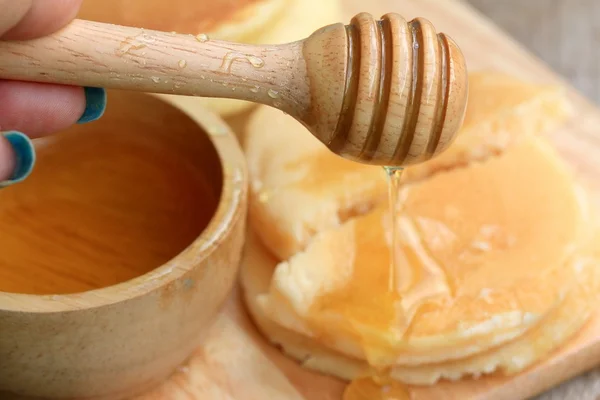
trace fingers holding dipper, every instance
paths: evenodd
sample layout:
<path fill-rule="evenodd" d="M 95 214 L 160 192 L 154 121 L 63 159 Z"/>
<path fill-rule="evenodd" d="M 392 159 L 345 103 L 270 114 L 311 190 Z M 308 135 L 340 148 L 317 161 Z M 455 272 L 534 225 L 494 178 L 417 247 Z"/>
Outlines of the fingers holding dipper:
<path fill-rule="evenodd" d="M 22 181 L 31 173 L 35 160 L 35 151 L 30 139 L 42 137 L 64 129 L 76 123 L 91 122 L 101 117 L 106 105 L 106 92 L 101 89 L 28 82 L 0 80 L 0 187 L 5 187 Z M 14 41 L 31 40 L 51 34 L 59 30 L 69 23 L 76 16 L 82 0 L 0 0 L 0 7 L 3 11 L 0 15 L 0 40 L 9 40 Z"/>

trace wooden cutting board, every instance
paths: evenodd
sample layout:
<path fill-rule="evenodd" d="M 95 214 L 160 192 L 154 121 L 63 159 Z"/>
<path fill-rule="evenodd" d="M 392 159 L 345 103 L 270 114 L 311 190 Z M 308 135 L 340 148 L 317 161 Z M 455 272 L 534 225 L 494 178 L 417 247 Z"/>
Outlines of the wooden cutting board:
<path fill-rule="evenodd" d="M 213 327 L 206 342 L 174 376 L 160 387 L 140 397 L 139 400 L 167 399 L 172 400 L 340 400 L 345 383 L 333 378 L 306 371 L 272 347 L 258 334 L 248 317 L 237 290 Z M 496 69 L 533 81 L 564 83 L 537 60 L 464 3 L 455 0 L 344 0 L 344 22 L 348 22 L 352 16 L 361 11 L 369 12 L 376 16 L 389 12 L 397 12 L 408 18 L 421 16 L 431 20 L 438 30 L 448 33 L 455 39 L 464 52 L 470 69 Z M 600 363 L 600 306 L 598 313 L 580 333 L 548 360 L 513 378 L 489 377 L 477 380 L 464 380 L 456 383 L 444 382 L 430 388 L 411 388 L 414 400 L 520 400 L 533 396 Z M 570 95 L 576 107 L 576 115 L 568 126 L 550 135 L 560 152 L 594 191 L 596 195 L 600 194 L 600 133 L 600 112 L 571 89 Z"/>

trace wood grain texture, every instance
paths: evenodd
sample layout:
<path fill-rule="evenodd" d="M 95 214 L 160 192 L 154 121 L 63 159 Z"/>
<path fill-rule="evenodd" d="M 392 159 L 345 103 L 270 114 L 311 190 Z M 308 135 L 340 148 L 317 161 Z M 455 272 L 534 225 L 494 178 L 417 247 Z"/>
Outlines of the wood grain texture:
<path fill-rule="evenodd" d="M 212 0 L 208 1 L 188 0 L 176 0 L 172 1 L 158 0 L 129 1 L 115 0 L 85 0 L 76 17 L 81 19 L 127 26 L 141 27 L 168 32 L 173 31 L 195 35 L 203 33 L 211 38 L 246 43 L 278 43 L 277 24 L 271 23 L 293 6 L 294 0 Z M 253 103 L 221 98 L 186 98 L 164 95 L 170 100 L 188 105 L 192 108 L 205 107 L 223 117 L 232 116 L 250 108 Z"/>
<path fill-rule="evenodd" d="M 108 92 L 108 110 L 97 123 L 77 125 L 56 135 L 36 141 L 37 165 L 28 181 L 7 188 L 0 193 L 0 248 L 2 255 L 0 263 L 0 399 L 13 399 L 11 393 L 38 398 L 114 400 L 120 396 L 163 381 L 198 346 L 234 287 L 245 233 L 247 179 L 245 158 L 231 131 L 220 119 L 202 109 L 192 118 L 154 96 L 133 92 Z"/>
<path fill-rule="evenodd" d="M 211 331 L 209 339 L 174 376 L 160 387 L 139 398 L 149 400 L 166 398 L 178 400 L 193 400 L 204 398 L 240 400 L 286 399 L 301 400 L 339 400 L 344 386 L 340 381 L 304 370 L 270 346 L 256 332 L 246 315 L 236 292 L 227 308 Z M 457 41 L 464 52 L 470 69 L 495 69 L 532 81 L 565 84 L 565 81 L 494 26 L 461 2 L 430 0 L 373 0 L 366 9 L 363 0 L 344 0 L 346 19 L 360 11 L 367 11 L 377 16 L 392 11 L 400 13 L 407 18 L 423 16 L 431 20 L 438 31 L 447 33 Z M 491 377 L 474 381 L 467 380 L 456 383 L 441 383 L 432 388 L 415 390 L 414 398 L 421 400 L 521 400 L 537 395 L 590 368 L 600 361 L 600 310 L 584 329 L 550 359 L 513 378 Z M 573 90 L 568 91 L 576 109 L 576 115 L 566 127 L 550 134 L 559 151 L 594 193 L 596 201 L 600 204 L 600 143 L 596 132 L 600 123 L 600 112 Z M 545 399 L 583 399 L 569 396 L 570 391 L 561 389 Z"/>
<path fill-rule="evenodd" d="M 272 106 L 289 114 L 304 124 L 310 132 L 335 153 L 358 162 L 377 165 L 400 166 L 426 161 L 446 148 L 458 131 L 466 109 L 467 95 L 467 77 L 464 57 L 453 40 L 443 35 L 438 36 L 434 27 L 426 20 L 407 21 L 398 14 L 387 14 L 379 21 L 369 14 L 360 12 L 347 27 L 342 22 L 318 30 L 303 40 L 277 45 L 254 45 L 213 40 L 206 35 L 184 35 L 77 19 L 65 28 L 49 36 L 28 41 L 0 42 L 0 79 L 6 79 L 193 96 L 243 100 Z M 405 88 L 397 92 L 391 88 Z"/>
<path fill-rule="evenodd" d="M 503 29 L 568 80 L 574 87 L 594 101 L 600 103 L 600 3 L 595 0 L 530 0 L 526 1 L 514 0 L 466 0 Z"/>
<path fill-rule="evenodd" d="M 0 78 L 7 79 L 42 82 L 169 94 L 236 99 L 271 105 L 279 98 L 279 108 L 289 113 L 306 110 L 310 99 L 303 59 L 301 43 L 285 45 L 253 45 L 212 40 L 206 35 L 179 34 L 83 20 L 75 20 L 65 28 L 49 36 L 27 41 L 0 42 L 0 50 L 3 55 L 0 61 Z"/>

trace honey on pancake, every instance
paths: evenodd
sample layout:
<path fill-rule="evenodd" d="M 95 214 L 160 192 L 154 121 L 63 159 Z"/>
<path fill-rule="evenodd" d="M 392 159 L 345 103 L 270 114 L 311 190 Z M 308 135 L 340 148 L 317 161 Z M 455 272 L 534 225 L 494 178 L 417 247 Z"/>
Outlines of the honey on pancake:
<path fill-rule="evenodd" d="M 410 396 L 404 385 L 394 381 L 384 382 L 377 382 L 376 379 L 368 378 L 360 378 L 352 381 L 346 388 L 343 395 L 343 400 L 410 400 Z"/>
<path fill-rule="evenodd" d="M 357 325 L 362 325 L 385 331 L 402 326 L 402 322 L 397 320 L 396 304 L 400 299 L 399 293 L 387 290 L 390 279 L 390 270 L 383 268 L 372 268 L 373 265 L 389 265 L 390 254 L 386 244 L 385 231 L 375 224 L 371 226 L 357 226 L 354 230 L 356 251 L 354 255 L 352 275 L 345 286 L 318 297 L 312 307 L 311 314 L 317 318 L 321 312 L 343 315 L 343 321 L 340 321 L 340 328 L 348 334 L 362 336 Z M 363 243 L 370 243 L 372 246 L 362 246 Z"/>
<path fill-rule="evenodd" d="M 307 332 L 319 343 L 376 367 L 415 366 L 425 363 L 440 363 L 476 355 L 515 338 L 532 328 L 561 303 L 560 292 L 570 280 L 562 267 L 575 250 L 576 244 L 588 234 L 585 225 L 587 207 L 574 190 L 571 175 L 546 141 L 531 138 L 494 159 L 433 177 L 422 183 L 404 185 L 399 194 L 403 209 L 396 217 L 401 258 L 396 293 L 389 291 L 390 237 L 390 212 L 385 202 L 366 214 L 352 219 L 332 230 L 316 235 L 307 250 L 281 267 L 273 280 L 272 298 L 265 303 L 279 323 L 299 333 Z M 310 289 L 299 294 L 302 284 Z M 284 306 L 279 299 L 290 302 Z"/>
<path fill-rule="evenodd" d="M 421 307 L 430 302 L 437 301 L 449 293 L 446 276 L 423 245 L 411 222 L 401 215 L 393 218 L 385 207 L 379 207 L 370 214 L 353 220 L 354 250 L 352 264 L 352 274 L 344 286 L 320 295 L 315 300 L 311 307 L 309 321 L 314 330 L 321 332 L 323 325 L 361 341 L 371 365 L 376 366 L 378 359 L 386 358 L 382 354 L 391 352 L 394 344 L 401 340 L 409 327 L 412 320 Z M 403 267 L 394 271 L 390 268 L 376 268 L 378 266 L 391 264 L 391 253 L 389 241 L 392 219 L 396 219 L 399 232 L 396 244 L 399 264 Z M 341 316 L 334 327 L 320 320 L 328 315 Z M 393 291 L 389 290 L 390 276 L 393 272 L 398 283 Z"/>
<path fill-rule="evenodd" d="M 415 229 L 409 221 L 400 219 L 401 200 L 399 194 L 403 169 L 396 167 L 384 167 L 387 177 L 389 212 L 377 212 L 372 216 L 359 220 L 355 229 L 355 254 L 353 275 L 345 287 L 322 296 L 313 305 L 311 312 L 314 319 L 311 324 L 313 329 L 320 332 L 323 340 L 328 336 L 322 329 L 319 321 L 321 312 L 344 315 L 338 328 L 348 335 L 369 342 L 380 342 L 375 346 L 364 345 L 365 350 L 370 353 L 372 347 L 376 349 L 388 348 L 388 343 L 381 342 L 376 332 L 392 332 L 393 342 L 401 339 L 420 306 L 441 294 L 449 293 L 445 275 L 421 243 Z M 365 169 L 364 165 L 339 157 L 333 157 L 327 150 L 286 163 L 285 168 L 303 171 L 287 186 L 300 187 L 306 191 L 320 192 L 330 190 L 332 182 L 343 182 L 346 186 L 362 180 L 361 172 Z M 356 210 L 342 210 L 341 220 L 349 219 Z M 408 239 L 402 237 L 402 230 L 414 230 L 413 235 Z M 390 265 L 385 269 L 371 267 L 375 265 Z M 378 224 L 372 218 L 379 218 Z M 376 334 L 371 337 L 371 330 Z M 271 194 L 264 192 L 265 197 Z M 369 210 L 359 210 L 363 213 Z"/>

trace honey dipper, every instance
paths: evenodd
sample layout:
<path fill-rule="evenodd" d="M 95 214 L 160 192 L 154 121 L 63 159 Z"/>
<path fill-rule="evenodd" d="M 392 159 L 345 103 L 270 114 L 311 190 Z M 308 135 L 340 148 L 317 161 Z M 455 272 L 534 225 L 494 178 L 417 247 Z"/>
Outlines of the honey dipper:
<path fill-rule="evenodd" d="M 375 165 L 404 166 L 424 161 L 447 148 L 462 123 L 467 101 L 467 78 L 464 58 L 456 44 L 444 34 L 437 34 L 431 23 L 421 17 L 408 21 L 398 14 L 385 14 L 379 22 L 367 13 L 359 13 L 349 25 L 335 24 L 321 28 L 306 39 L 282 45 L 250 45 L 213 40 L 202 34 L 196 36 L 147 30 L 82 20 L 77 20 L 53 35 L 28 41 L 0 42 L 0 79 L 20 80 L 205 97 L 231 98 L 269 105 L 287 113 L 299 121 L 334 153 L 355 161 Z"/>

